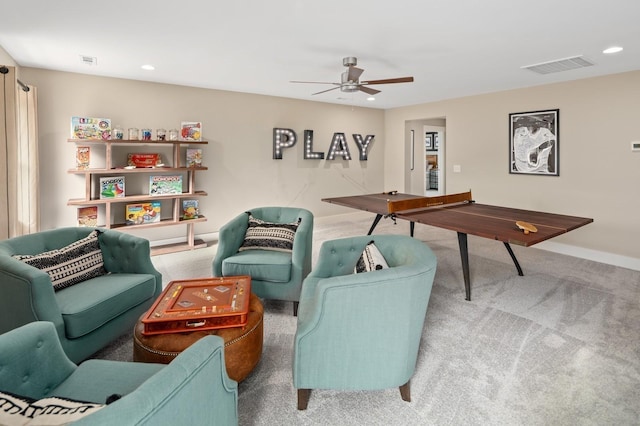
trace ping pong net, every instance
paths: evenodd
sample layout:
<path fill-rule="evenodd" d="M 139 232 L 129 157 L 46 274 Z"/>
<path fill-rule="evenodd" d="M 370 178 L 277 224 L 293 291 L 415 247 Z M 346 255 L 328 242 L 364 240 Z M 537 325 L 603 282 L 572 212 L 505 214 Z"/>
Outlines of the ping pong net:
<path fill-rule="evenodd" d="M 412 210 L 454 204 L 470 203 L 474 202 L 472 198 L 471 191 L 468 192 L 430 197 L 419 197 L 394 201 L 389 199 L 387 201 L 388 214 L 392 215 L 397 212 L 402 211 Z"/>

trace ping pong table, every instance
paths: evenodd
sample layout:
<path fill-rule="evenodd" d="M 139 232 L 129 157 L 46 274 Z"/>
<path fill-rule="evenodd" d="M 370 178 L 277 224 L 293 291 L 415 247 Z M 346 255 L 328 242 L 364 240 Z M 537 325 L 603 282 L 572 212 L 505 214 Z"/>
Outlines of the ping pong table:
<path fill-rule="evenodd" d="M 465 300 L 471 300 L 471 284 L 469 271 L 468 234 L 503 242 L 520 276 L 524 275 L 522 269 L 510 245 L 514 244 L 528 247 L 593 222 L 594 219 L 481 204 L 475 203 L 470 192 L 431 197 L 419 196 L 393 191 L 382 193 L 329 198 L 325 198 L 321 201 L 374 213 L 376 216 L 368 232 L 370 235 L 382 218 L 401 219 L 410 221 L 410 233 L 413 237 L 415 223 L 420 223 L 457 232 L 465 289 Z M 517 221 L 528 222 L 536 227 L 537 231 L 526 234 L 515 225 Z"/>

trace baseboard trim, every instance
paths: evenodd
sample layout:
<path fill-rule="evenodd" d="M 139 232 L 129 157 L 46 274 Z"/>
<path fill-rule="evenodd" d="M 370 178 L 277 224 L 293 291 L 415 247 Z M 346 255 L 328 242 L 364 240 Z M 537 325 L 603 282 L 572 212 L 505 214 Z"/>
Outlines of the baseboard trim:
<path fill-rule="evenodd" d="M 549 241 L 546 241 L 533 246 L 543 250 L 561 254 L 569 255 L 575 257 L 607 264 L 634 270 L 640 271 L 640 259 L 629 257 L 607 252 L 601 251 Z"/>

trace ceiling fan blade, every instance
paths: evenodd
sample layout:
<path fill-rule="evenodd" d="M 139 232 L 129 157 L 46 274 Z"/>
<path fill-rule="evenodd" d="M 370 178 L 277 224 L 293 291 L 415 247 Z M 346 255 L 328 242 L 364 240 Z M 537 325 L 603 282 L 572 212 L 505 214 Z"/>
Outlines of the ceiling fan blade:
<path fill-rule="evenodd" d="M 411 77 L 404 77 L 400 78 L 385 79 L 379 80 L 373 80 L 361 82 L 361 84 L 369 84 L 367 85 L 376 84 L 381 84 L 400 83 L 413 82 L 415 78 Z"/>
<path fill-rule="evenodd" d="M 329 84 L 338 85 L 341 83 L 329 82 L 325 82 L 307 81 L 288 81 L 291 83 L 301 83 L 320 84 Z"/>
<path fill-rule="evenodd" d="M 362 73 L 364 72 L 364 70 L 356 67 L 354 66 L 349 66 L 347 77 L 349 81 L 357 81 Z"/>
<path fill-rule="evenodd" d="M 374 95 L 381 92 L 378 90 L 364 86 L 360 86 L 359 89 L 359 90 L 371 95 Z"/>
<path fill-rule="evenodd" d="M 338 85 L 339 86 L 329 89 L 314 93 L 311 94 L 314 95 L 315 95 L 327 92 L 338 89 L 341 87 Z"/>

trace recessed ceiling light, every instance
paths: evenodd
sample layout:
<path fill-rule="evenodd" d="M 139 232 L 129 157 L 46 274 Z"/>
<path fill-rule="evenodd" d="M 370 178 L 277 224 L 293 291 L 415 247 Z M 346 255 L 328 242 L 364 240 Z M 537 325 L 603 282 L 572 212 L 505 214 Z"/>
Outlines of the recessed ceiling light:
<path fill-rule="evenodd" d="M 155 67 L 154 66 L 149 64 L 146 64 L 141 66 L 142 69 L 152 71 L 150 70 L 155 70 Z"/>
<path fill-rule="evenodd" d="M 617 53 L 623 50 L 623 48 L 618 46 L 614 46 L 603 50 L 604 55 L 605 54 L 610 54 Z"/>
<path fill-rule="evenodd" d="M 368 101 L 375 101 L 375 97 L 371 96 L 366 99 Z"/>

